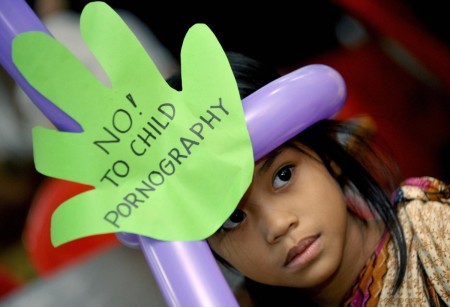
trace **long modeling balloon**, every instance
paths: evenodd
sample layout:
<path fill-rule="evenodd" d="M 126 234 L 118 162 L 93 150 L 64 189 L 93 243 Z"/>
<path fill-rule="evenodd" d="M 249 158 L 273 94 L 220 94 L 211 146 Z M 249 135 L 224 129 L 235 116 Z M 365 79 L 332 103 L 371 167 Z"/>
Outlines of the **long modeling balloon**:
<path fill-rule="evenodd" d="M 239 306 L 229 286 L 211 252 L 206 241 L 182 242 L 164 242 L 141 236 L 138 236 L 139 244 L 153 272 L 164 298 L 169 306 L 221 306 L 228 307 Z M 78 132 L 82 130 L 76 122 L 54 105 L 28 84 L 12 62 L 11 49 L 13 38 L 22 32 L 33 31 L 40 31 L 50 34 L 48 30 L 24 0 L 0 0 L 0 62 L 11 76 L 21 87 L 33 102 L 58 129 L 64 131 Z"/>
<path fill-rule="evenodd" d="M 332 68 L 322 64 L 313 64 L 298 69 L 275 80 L 243 99 L 243 107 L 253 149 L 255 161 L 259 159 L 308 127 L 320 120 L 332 117 L 338 113 L 342 107 L 346 97 L 346 87 L 342 76 Z"/>
<path fill-rule="evenodd" d="M 47 28 L 42 23 L 29 6 L 24 0 L 0 0 L 0 63 L 10 75 L 21 87 L 33 102 L 43 113 L 59 130 L 65 131 L 82 132 L 81 127 L 72 119 L 55 105 L 49 101 L 44 97 L 29 84 L 18 70 L 12 61 L 12 41 L 15 36 L 23 32 L 32 31 L 41 31 L 50 34 Z"/>
<path fill-rule="evenodd" d="M 252 143 L 255 161 L 259 159 L 295 135 L 319 120 L 332 117 L 341 109 L 346 97 L 346 89 L 344 81 L 339 73 L 326 65 L 309 65 L 292 72 L 276 80 L 257 91 L 243 100 L 243 106 L 247 125 Z M 118 233 L 118 238 L 126 245 L 141 248 L 153 272 L 167 303 L 172 306 L 237 306 L 236 301 L 209 248 L 206 241 L 183 242 L 159 241 L 146 237 L 124 233 Z M 29 30 L 47 31 L 23 0 L 2 0 L 0 4 L 1 62 L 42 111 L 60 130 L 71 131 L 79 131 L 79 127 L 66 115 L 55 110 L 55 106 L 37 93 L 26 82 L 17 71 L 11 61 L 11 42 L 15 35 Z M 2 28 L 9 28 L 8 32 L 4 32 Z"/>

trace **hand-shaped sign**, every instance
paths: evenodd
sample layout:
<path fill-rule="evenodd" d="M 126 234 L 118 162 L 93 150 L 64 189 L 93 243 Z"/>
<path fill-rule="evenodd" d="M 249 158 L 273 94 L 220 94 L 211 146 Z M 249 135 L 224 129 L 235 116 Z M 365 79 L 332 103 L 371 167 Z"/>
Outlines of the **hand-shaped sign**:
<path fill-rule="evenodd" d="M 110 7 L 101 2 L 91 2 L 82 12 L 80 25 L 83 38 L 109 76 L 110 85 L 103 84 L 90 73 L 75 56 L 53 38 L 42 32 L 28 32 L 17 36 L 13 43 L 13 61 L 30 84 L 79 123 L 83 129 L 81 133 L 59 131 L 36 126 L 33 131 L 34 152 L 36 168 L 45 175 L 91 185 L 93 189 L 69 199 L 58 207 L 52 218 L 52 242 L 56 246 L 78 238 L 102 233 L 125 232 L 140 234 L 160 240 L 202 240 L 214 233 L 229 216 L 251 182 L 254 159 L 237 85 L 226 56 L 214 35 L 205 24 L 197 24 L 187 32 L 181 51 L 181 59 L 183 91 L 176 91 L 167 84 L 146 52 L 126 25 Z"/>

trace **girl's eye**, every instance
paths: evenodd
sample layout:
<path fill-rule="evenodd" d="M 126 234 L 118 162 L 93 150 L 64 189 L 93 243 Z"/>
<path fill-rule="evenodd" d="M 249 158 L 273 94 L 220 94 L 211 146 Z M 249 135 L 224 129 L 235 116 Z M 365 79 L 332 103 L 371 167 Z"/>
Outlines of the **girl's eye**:
<path fill-rule="evenodd" d="M 231 215 L 225 222 L 222 226 L 223 231 L 224 230 L 228 230 L 232 229 L 236 227 L 244 220 L 246 216 L 245 212 L 240 209 L 235 209 L 233 213 Z"/>
<path fill-rule="evenodd" d="M 276 174 L 274 179 L 273 180 L 272 184 L 275 189 L 278 189 L 282 187 L 288 183 L 292 176 L 292 172 L 293 166 L 288 165 L 283 167 L 276 173 Z"/>

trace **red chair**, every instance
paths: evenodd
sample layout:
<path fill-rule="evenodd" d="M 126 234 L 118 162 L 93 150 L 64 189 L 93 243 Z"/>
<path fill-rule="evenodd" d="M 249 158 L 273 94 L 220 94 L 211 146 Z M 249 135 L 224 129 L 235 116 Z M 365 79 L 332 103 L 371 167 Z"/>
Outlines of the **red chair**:
<path fill-rule="evenodd" d="M 35 269 L 38 275 L 44 276 L 49 275 L 65 267 L 72 265 L 108 248 L 116 246 L 119 242 L 114 234 L 108 234 L 92 236 L 83 238 L 69 242 L 55 248 L 51 243 L 50 235 L 51 219 L 52 214 L 57 207 L 66 200 L 78 194 L 90 189 L 92 187 L 72 182 L 47 177 L 37 191 L 28 215 L 24 231 L 24 245 L 31 262 Z"/>
<path fill-rule="evenodd" d="M 448 106 L 450 102 L 450 48 L 422 26 L 405 1 L 379 0 L 332 0 L 365 26 L 369 34 L 367 39 L 349 48 L 342 48 L 321 54 L 300 64 L 322 63 L 332 66 L 340 72 L 346 81 L 348 93 L 347 101 L 338 117 L 345 118 L 367 113 L 375 121 L 378 136 L 388 145 L 392 155 L 397 161 L 404 177 L 423 175 L 438 177 L 448 176 L 443 167 L 446 160 L 444 148 L 450 145 L 450 131 Z M 393 41 L 417 61 L 418 66 L 409 66 L 407 70 L 398 59 L 399 49 L 386 52 L 385 41 Z M 402 60 L 409 58 L 400 53 Z"/>
<path fill-rule="evenodd" d="M 377 0 L 332 0 L 345 10 L 363 22 L 364 25 L 376 33 L 381 37 L 389 37 L 393 39 L 403 46 L 409 52 L 428 70 L 439 80 L 444 88 L 448 91 L 450 90 L 450 50 L 447 45 L 440 41 L 433 33 L 429 32 L 415 15 L 409 6 L 407 1 Z"/>
<path fill-rule="evenodd" d="M 23 281 L 10 272 L 7 268 L 0 265 L 0 299 L 5 296 L 20 288 L 23 284 Z"/>

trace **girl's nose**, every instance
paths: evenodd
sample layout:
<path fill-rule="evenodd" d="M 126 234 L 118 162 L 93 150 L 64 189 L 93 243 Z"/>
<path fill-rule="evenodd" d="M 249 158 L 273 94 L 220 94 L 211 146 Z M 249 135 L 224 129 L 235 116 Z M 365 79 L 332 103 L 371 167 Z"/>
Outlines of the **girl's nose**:
<path fill-rule="evenodd" d="M 266 239 L 269 244 L 274 244 L 281 240 L 281 238 L 288 234 L 288 233 L 298 225 L 298 217 L 293 213 L 287 210 L 284 210 L 280 208 L 267 208 L 261 212 L 260 221 Z"/>

